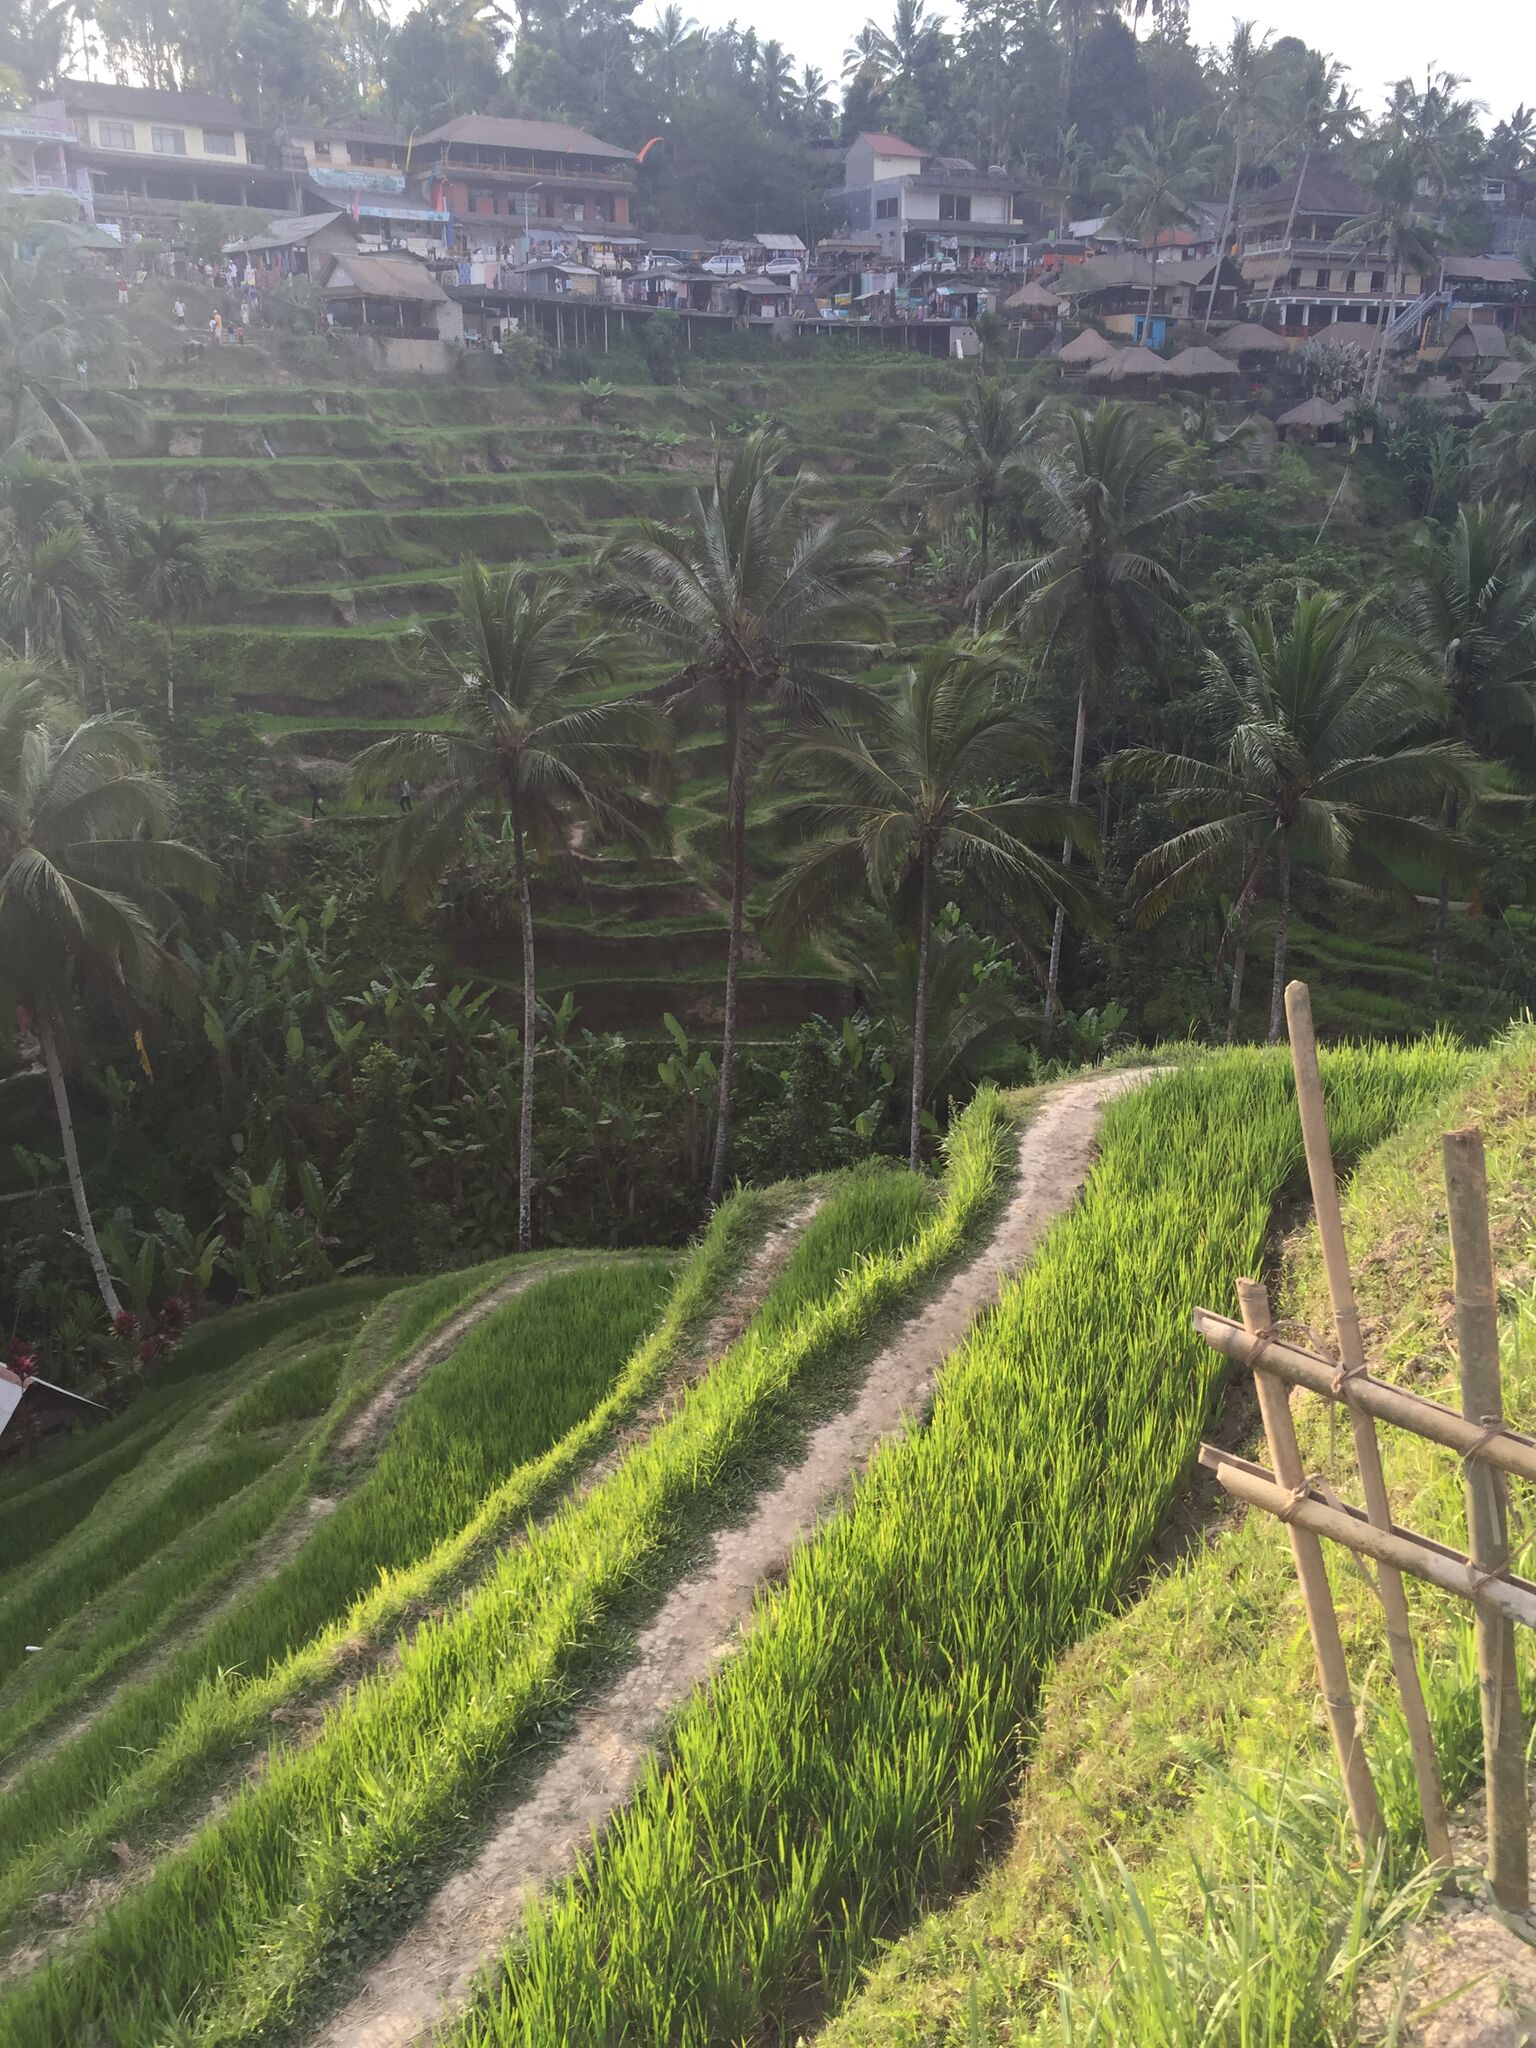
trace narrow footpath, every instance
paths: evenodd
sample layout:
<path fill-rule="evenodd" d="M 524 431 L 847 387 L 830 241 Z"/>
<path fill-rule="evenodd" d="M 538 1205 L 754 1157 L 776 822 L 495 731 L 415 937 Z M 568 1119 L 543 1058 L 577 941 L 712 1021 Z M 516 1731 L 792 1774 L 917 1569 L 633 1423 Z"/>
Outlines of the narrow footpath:
<path fill-rule="evenodd" d="M 1090 1167 L 1101 1109 L 1109 1099 L 1146 1078 L 1146 1070 L 1125 1070 L 1068 1082 L 1052 1093 L 1021 1134 L 1017 1183 L 989 1241 L 872 1361 L 856 1400 L 812 1432 L 801 1460 L 759 1499 L 746 1522 L 718 1534 L 704 1566 L 678 1586 L 637 1642 L 634 1660 L 614 1684 L 579 1716 L 571 1736 L 528 1792 L 509 1808 L 473 1863 L 439 1889 L 408 1934 L 368 1973 L 355 1997 L 312 2039 L 312 2048 L 413 2048 L 465 2002 L 481 1969 L 494 1962 L 530 1898 L 567 1871 L 609 1814 L 626 1799 L 667 1720 L 738 1642 L 760 1584 L 783 1571 L 794 1548 L 839 1501 L 886 1436 L 930 1402 L 941 1363 L 997 1298 L 1000 1283 L 1026 1261 L 1048 1227 L 1072 1205 Z"/>

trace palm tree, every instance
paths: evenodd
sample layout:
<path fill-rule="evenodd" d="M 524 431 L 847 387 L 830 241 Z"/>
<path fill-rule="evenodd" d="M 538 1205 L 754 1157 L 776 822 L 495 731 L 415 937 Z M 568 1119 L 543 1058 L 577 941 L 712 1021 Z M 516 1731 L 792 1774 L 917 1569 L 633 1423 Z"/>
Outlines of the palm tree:
<path fill-rule="evenodd" d="M 753 772 L 766 726 L 789 717 L 813 721 L 863 698 L 849 672 L 877 652 L 887 633 L 881 593 L 894 559 L 882 533 L 863 515 L 819 517 L 808 504 L 806 474 L 781 482 L 786 450 L 780 435 L 762 430 L 745 439 L 731 458 L 716 444 L 712 487 L 696 494 L 686 518 L 675 525 L 645 522 L 633 538 L 615 542 L 599 560 L 598 579 L 616 616 L 679 664 L 667 698 L 680 711 L 718 718 L 724 727 L 730 881 L 730 913 L 718 1110 L 710 1190 L 712 1204 L 723 1196 L 728 1151 L 745 902 L 747 812 Z"/>
<path fill-rule="evenodd" d="M 763 45 L 759 54 L 755 82 L 760 110 L 764 119 L 773 126 L 781 123 L 795 97 L 793 61 L 779 41 L 771 40 Z"/>
<path fill-rule="evenodd" d="M 1150 273 L 1143 338 L 1150 345 L 1160 236 L 1168 229 L 1191 225 L 1195 218 L 1194 205 L 1210 167 L 1212 150 L 1200 144 L 1197 123 L 1182 120 L 1170 133 L 1160 116 L 1151 133 L 1139 126 L 1121 138 L 1122 166 L 1113 175 L 1123 195 L 1109 222 L 1150 249 Z"/>
<path fill-rule="evenodd" d="M 114 354 L 122 336 L 112 318 L 82 313 L 68 302 L 69 284 L 63 242 L 55 246 L 51 237 L 62 232 L 58 224 L 24 217 L 0 204 L 0 462 L 25 452 L 52 458 L 102 454 L 101 442 L 76 409 L 78 362 L 98 363 Z M 41 245 L 41 254 L 23 257 L 19 252 L 23 245 Z"/>
<path fill-rule="evenodd" d="M 1416 180 L 1424 180 L 1435 203 L 1442 204 L 1466 183 L 1485 148 L 1478 126 L 1479 104 L 1458 96 L 1466 78 L 1430 67 L 1422 90 L 1406 77 L 1395 85 L 1382 126 L 1383 138 L 1391 150 L 1402 150 L 1413 165 Z"/>
<path fill-rule="evenodd" d="M 659 9 L 655 23 L 641 32 L 645 66 L 653 81 L 667 98 L 676 98 L 681 93 L 685 79 L 691 75 L 702 52 L 703 40 L 697 23 L 673 0 Z"/>
<path fill-rule="evenodd" d="M 82 982 L 150 998 L 174 992 L 184 976 L 162 941 L 175 916 L 172 891 L 207 899 L 214 892 L 215 869 L 199 852 L 166 837 L 170 807 L 165 789 L 151 772 L 149 745 L 140 728 L 122 717 L 96 717 L 67 729 L 35 669 L 0 663 L 0 1012 L 20 1016 L 40 1046 L 52 1093 L 80 1235 L 109 1317 L 122 1309 L 96 1234 L 82 1176 L 65 1076 L 78 1025 Z"/>
<path fill-rule="evenodd" d="M 1331 58 L 1308 49 L 1288 94 L 1283 116 L 1291 139 L 1301 140 L 1302 153 L 1293 189 L 1281 253 L 1274 266 L 1263 305 L 1269 307 L 1293 249 L 1296 219 L 1313 160 L 1352 138 L 1361 124 L 1360 106 L 1344 81 L 1342 67 Z"/>
<path fill-rule="evenodd" d="M 1222 266 L 1230 243 L 1246 149 L 1256 123 L 1275 111 L 1277 75 L 1270 34 L 1256 35 L 1253 21 L 1234 21 L 1232 39 L 1221 60 L 1218 84 L 1221 127 L 1230 135 L 1232 144 L 1232 170 L 1204 322 L 1205 330 L 1210 329 Z"/>
<path fill-rule="evenodd" d="M 1492 502 L 1461 507 L 1452 532 L 1443 537 L 1423 535 L 1409 554 L 1406 578 L 1394 584 L 1394 604 L 1408 645 L 1424 663 L 1427 683 L 1444 693 L 1447 732 L 1485 756 L 1498 758 L 1529 751 L 1536 728 L 1536 528 L 1531 519 Z M 1451 875 L 1448 864 L 1442 872 L 1432 950 L 1435 973 L 1440 973 L 1449 905 Z M 1458 792 L 1448 789 L 1441 821 L 1451 831 L 1460 823 Z"/>
<path fill-rule="evenodd" d="M 974 509 L 978 523 L 980 575 L 988 574 L 992 516 L 999 497 L 1021 481 L 1033 417 L 1018 389 L 993 378 L 980 378 L 949 406 L 949 418 L 943 426 L 921 426 L 920 452 L 904 472 L 904 486 L 922 496 L 934 512 L 944 518 L 960 508 Z"/>
<path fill-rule="evenodd" d="M 1418 171 L 1406 150 L 1394 150 L 1377 161 L 1364 182 L 1369 201 L 1366 211 L 1345 226 L 1340 239 L 1380 250 L 1391 270 L 1393 286 L 1390 308 L 1383 309 L 1369 395 L 1374 402 L 1380 391 L 1392 318 L 1405 293 L 1405 275 L 1408 268 L 1426 269 L 1440 247 L 1440 237 L 1433 220 L 1421 210 L 1418 197 Z"/>
<path fill-rule="evenodd" d="M 819 69 L 807 64 L 795 89 L 795 99 L 801 120 L 809 128 L 818 128 L 832 119 L 833 107 L 826 77 Z"/>
<path fill-rule="evenodd" d="M 174 515 L 163 515 L 157 522 L 145 522 L 129 554 L 127 578 L 130 594 L 146 615 L 166 626 L 167 638 L 166 710 L 169 717 L 175 714 L 174 673 L 174 633 L 176 624 L 190 616 L 211 594 L 214 580 L 211 565 L 197 526 Z"/>
<path fill-rule="evenodd" d="M 98 546 L 83 525 L 62 525 L 31 534 L 7 522 L 0 524 L 0 635 L 26 658 L 49 659 L 83 672 L 120 615 L 109 566 Z"/>
<path fill-rule="evenodd" d="M 634 701 L 573 707 L 572 698 L 611 677 L 614 648 L 608 635 L 582 637 L 581 601 L 568 584 L 525 566 L 498 575 L 471 558 L 463 564 L 456 621 L 435 643 L 443 675 L 455 684 L 454 729 L 405 733 L 370 746 L 353 762 L 352 783 L 360 794 L 373 794 L 405 780 L 432 785 L 396 827 L 385 849 L 381 880 L 386 893 L 398 893 L 414 915 L 425 911 L 439 878 L 484 816 L 511 842 L 521 937 L 523 1018 L 519 1158 L 519 1250 L 529 1250 L 532 1236 L 533 1106 L 537 1012 L 534 929 L 529 880 L 529 854 L 567 846 L 577 821 L 641 838 L 658 836 L 659 813 L 643 794 L 663 734 L 654 710 Z"/>
<path fill-rule="evenodd" d="M 1452 790 L 1464 797 L 1472 788 L 1476 757 L 1459 741 L 1419 738 L 1436 719 L 1436 706 L 1406 654 L 1335 595 L 1298 588 L 1291 611 L 1278 622 L 1268 609 L 1231 616 L 1235 659 L 1208 658 L 1207 700 L 1220 757 L 1213 762 L 1144 748 L 1120 755 L 1115 768 L 1161 790 L 1174 817 L 1192 821 L 1142 858 L 1130 878 L 1140 922 L 1152 922 L 1182 897 L 1240 869 L 1245 877 L 1234 917 L 1245 940 L 1250 909 L 1265 892 L 1274 903 L 1275 924 L 1269 1043 L 1280 1036 L 1294 865 L 1300 857 L 1383 898 L 1414 902 L 1389 863 L 1400 857 L 1447 856 L 1450 835 L 1428 822 Z"/>
<path fill-rule="evenodd" d="M 1525 378 L 1508 391 L 1473 432 L 1472 443 L 1472 468 L 1474 483 L 1487 493 L 1508 496 L 1523 505 L 1536 487 L 1536 349 L 1516 338 L 1512 352 L 1525 367 Z"/>
<path fill-rule="evenodd" d="M 1048 754 L 1047 735 L 1010 689 L 1017 679 L 1019 655 L 1000 634 L 939 647 L 899 682 L 892 703 L 871 709 L 861 730 L 833 729 L 791 740 L 776 756 L 779 770 L 822 791 L 787 808 L 781 822 L 805 849 L 774 891 L 769 921 L 783 933 L 802 934 L 835 919 L 866 889 L 881 903 L 901 902 L 917 922 L 908 1164 L 919 1167 L 925 1093 L 930 941 L 936 909 L 935 882 L 941 867 L 958 869 L 1033 911 L 1072 909 L 1074 916 L 1092 917 L 1089 895 L 1040 848 L 1064 834 L 1081 850 L 1094 846 L 1094 828 L 1081 811 L 1046 798 L 993 794 L 1026 766 L 1041 767 Z"/>
<path fill-rule="evenodd" d="M 928 13 L 926 0 L 898 0 L 889 30 L 871 21 L 866 23 L 867 45 L 860 58 L 871 62 L 877 81 L 888 89 L 896 85 L 916 86 L 921 72 L 944 56 L 949 44 L 941 19 Z"/>
<path fill-rule="evenodd" d="M 1129 404 L 1102 403 L 1090 411 L 1066 404 L 1052 413 L 1027 462 L 1029 500 L 1045 536 L 1045 551 L 1035 559 L 1001 567 L 982 588 L 981 599 L 1042 645 L 1044 659 L 1060 646 L 1069 655 L 1077 680 L 1077 705 L 1068 800 L 1079 803 L 1090 721 L 1109 699 L 1128 649 L 1155 660 L 1160 633 L 1183 631 L 1179 586 L 1167 559 L 1179 521 L 1201 501 L 1201 494 L 1179 488 L 1180 447 Z M 1046 996 L 1047 1015 L 1056 1008 L 1065 917 L 1059 910 L 1054 923 Z M 1061 860 L 1069 865 L 1073 846 L 1064 837 Z"/>

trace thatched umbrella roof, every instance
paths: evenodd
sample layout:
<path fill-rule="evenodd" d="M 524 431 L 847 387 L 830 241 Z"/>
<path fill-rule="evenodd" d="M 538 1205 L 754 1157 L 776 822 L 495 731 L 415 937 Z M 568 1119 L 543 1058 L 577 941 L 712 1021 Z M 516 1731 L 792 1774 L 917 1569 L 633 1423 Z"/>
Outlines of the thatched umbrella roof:
<path fill-rule="evenodd" d="M 1213 338 L 1214 347 L 1223 352 L 1235 355 L 1266 353 L 1276 355 L 1290 352 L 1291 344 L 1280 334 L 1252 321 L 1239 323 Z"/>
<path fill-rule="evenodd" d="M 1003 302 L 1003 310 L 1062 310 L 1062 299 L 1039 282 L 1030 281 L 1026 283 Z"/>
<path fill-rule="evenodd" d="M 1526 366 L 1511 359 L 1506 359 L 1495 364 L 1475 381 L 1484 385 L 1492 384 L 1511 388 L 1527 374 Z"/>
<path fill-rule="evenodd" d="M 1069 368 L 1096 364 L 1116 354 L 1118 346 L 1093 328 L 1086 328 L 1061 350 L 1057 360 Z"/>
<path fill-rule="evenodd" d="M 1242 375 L 1237 366 L 1208 346 L 1191 346 L 1176 354 L 1165 366 L 1169 378 L 1184 381 L 1201 381 L 1211 379 L 1233 379 Z"/>
<path fill-rule="evenodd" d="M 1341 425 L 1344 417 L 1345 407 L 1315 395 L 1278 418 L 1277 426 L 1325 427 Z"/>
<path fill-rule="evenodd" d="M 1121 351 L 1091 368 L 1088 374 L 1089 381 L 1115 383 L 1167 377 L 1171 366 L 1167 361 L 1146 347 L 1138 345 Z"/>

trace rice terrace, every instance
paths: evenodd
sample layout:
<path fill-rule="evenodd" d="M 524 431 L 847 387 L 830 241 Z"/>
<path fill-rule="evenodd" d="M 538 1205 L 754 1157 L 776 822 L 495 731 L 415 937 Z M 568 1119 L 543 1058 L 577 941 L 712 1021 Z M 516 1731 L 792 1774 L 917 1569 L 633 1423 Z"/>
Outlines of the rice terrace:
<path fill-rule="evenodd" d="M 1536 1672 L 1536 46 L 1364 0 L 1315 48 L 1310 17 L 1234 20 L 1198 0 L 690 14 L 680 5 L 292 0 L 11 0 L 0 37 L 0 2048 L 1519 2048 L 1536 2040 L 1530 1766 Z"/>

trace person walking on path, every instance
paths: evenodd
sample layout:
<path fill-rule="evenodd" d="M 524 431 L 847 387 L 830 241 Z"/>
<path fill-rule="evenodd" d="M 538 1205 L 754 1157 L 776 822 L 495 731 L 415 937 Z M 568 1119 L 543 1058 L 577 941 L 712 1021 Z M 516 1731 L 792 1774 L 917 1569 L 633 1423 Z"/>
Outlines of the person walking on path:
<path fill-rule="evenodd" d="M 319 786 L 311 779 L 308 784 L 311 805 L 310 814 L 311 823 L 323 816 L 323 796 Z"/>
<path fill-rule="evenodd" d="M 129 287 L 126 275 L 120 273 L 117 278 L 117 300 L 119 307 L 126 307 L 129 302 Z"/>
<path fill-rule="evenodd" d="M 185 330 L 187 322 L 187 310 L 184 300 L 179 297 L 174 302 L 173 311 L 176 327 L 180 330 Z"/>
<path fill-rule="evenodd" d="M 403 778 L 400 784 L 399 793 L 399 807 L 402 814 L 411 812 L 413 805 L 413 795 L 412 788 L 409 778 Z"/>

